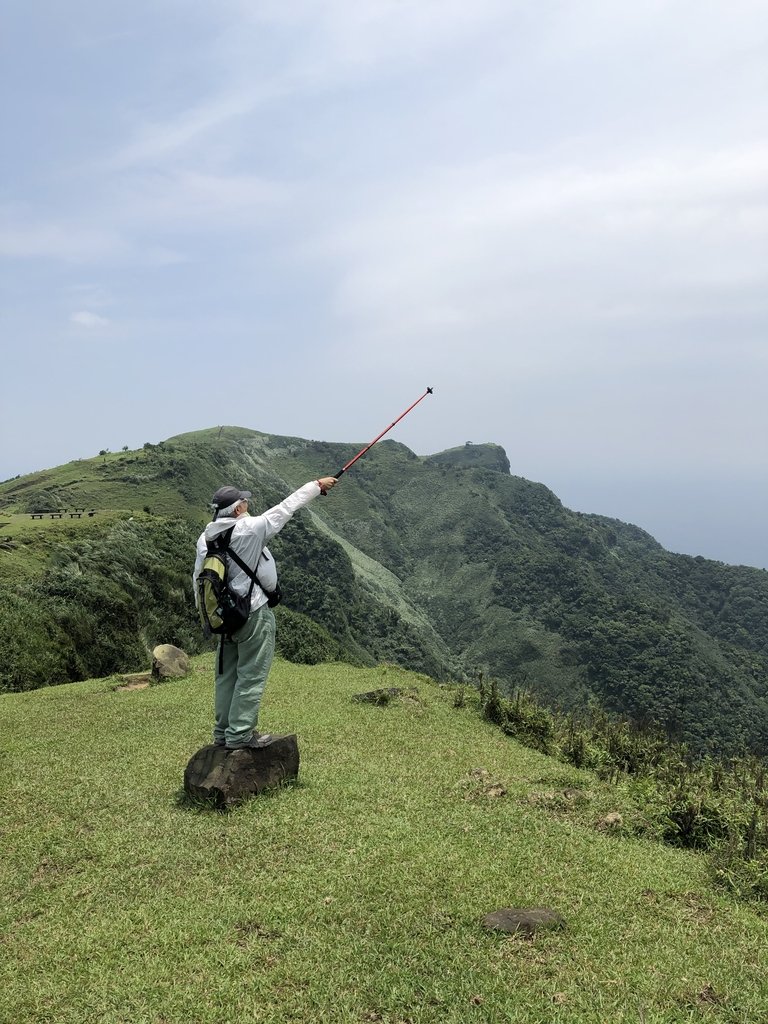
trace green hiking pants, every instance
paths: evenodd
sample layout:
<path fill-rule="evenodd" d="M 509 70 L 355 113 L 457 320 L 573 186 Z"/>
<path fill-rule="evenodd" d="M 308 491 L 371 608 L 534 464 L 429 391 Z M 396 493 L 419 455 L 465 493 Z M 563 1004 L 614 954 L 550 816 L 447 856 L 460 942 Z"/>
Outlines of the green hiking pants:
<path fill-rule="evenodd" d="M 216 662 L 214 742 L 225 742 L 228 747 L 242 746 L 249 738 L 258 721 L 259 709 L 267 677 L 273 660 L 275 644 L 275 616 L 266 604 L 252 612 L 245 624 L 229 638 L 222 637 Z"/>

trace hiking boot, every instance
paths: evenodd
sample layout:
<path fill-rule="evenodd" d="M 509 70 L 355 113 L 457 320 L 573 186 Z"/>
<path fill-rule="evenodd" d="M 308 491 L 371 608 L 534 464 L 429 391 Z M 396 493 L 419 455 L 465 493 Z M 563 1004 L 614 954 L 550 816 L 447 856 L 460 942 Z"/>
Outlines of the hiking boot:
<path fill-rule="evenodd" d="M 261 734 L 254 732 L 246 743 L 233 747 L 227 746 L 226 749 L 230 751 L 249 748 L 258 748 L 266 745 L 271 742 L 273 738 L 272 734 L 267 733 Z"/>

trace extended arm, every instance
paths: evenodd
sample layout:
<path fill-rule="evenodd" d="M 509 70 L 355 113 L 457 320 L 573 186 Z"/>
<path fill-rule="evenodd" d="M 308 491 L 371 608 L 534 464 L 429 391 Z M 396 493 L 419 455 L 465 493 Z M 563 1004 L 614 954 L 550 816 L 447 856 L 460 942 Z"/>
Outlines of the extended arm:
<path fill-rule="evenodd" d="M 296 512 L 320 495 L 331 489 L 338 481 L 333 477 L 322 477 L 315 481 L 309 482 L 290 495 L 279 504 L 268 510 L 258 517 L 265 521 L 265 542 L 277 534 Z"/>

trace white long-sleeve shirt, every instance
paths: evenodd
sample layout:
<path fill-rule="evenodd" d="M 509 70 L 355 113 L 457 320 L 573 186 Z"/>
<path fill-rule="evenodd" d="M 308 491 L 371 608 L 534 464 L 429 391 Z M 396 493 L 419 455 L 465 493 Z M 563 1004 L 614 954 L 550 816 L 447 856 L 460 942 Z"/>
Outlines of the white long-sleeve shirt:
<path fill-rule="evenodd" d="M 313 481 L 304 485 L 286 498 L 278 505 L 257 516 L 225 517 L 210 522 L 198 539 L 193 577 L 193 587 L 197 603 L 197 580 L 207 553 L 207 543 L 234 527 L 229 547 L 250 568 L 256 571 L 258 583 L 253 589 L 251 597 L 251 611 L 267 603 L 267 598 L 263 590 L 273 591 L 277 585 L 277 572 L 274 560 L 265 543 L 278 533 L 297 511 L 316 498 L 321 492 L 319 484 Z M 245 597 L 251 586 L 251 578 L 232 560 L 227 582 L 232 590 Z"/>

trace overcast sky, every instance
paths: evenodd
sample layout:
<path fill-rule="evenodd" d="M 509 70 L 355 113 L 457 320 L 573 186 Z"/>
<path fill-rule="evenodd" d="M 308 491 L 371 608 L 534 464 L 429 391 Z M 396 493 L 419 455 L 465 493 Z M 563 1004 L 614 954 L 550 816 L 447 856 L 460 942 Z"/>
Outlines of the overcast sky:
<path fill-rule="evenodd" d="M 5 0 L 0 28 L 3 157 L 0 199 L 0 290 L 3 349 L 0 478 L 221 423 L 350 444 L 352 455 L 431 385 L 436 389 L 392 434 L 422 456 L 470 441 L 503 444 L 515 473 L 547 484 L 571 507 L 636 522 L 672 550 L 768 567 L 768 4 L 763 0 L 325 0 L 131 0 Z"/>

